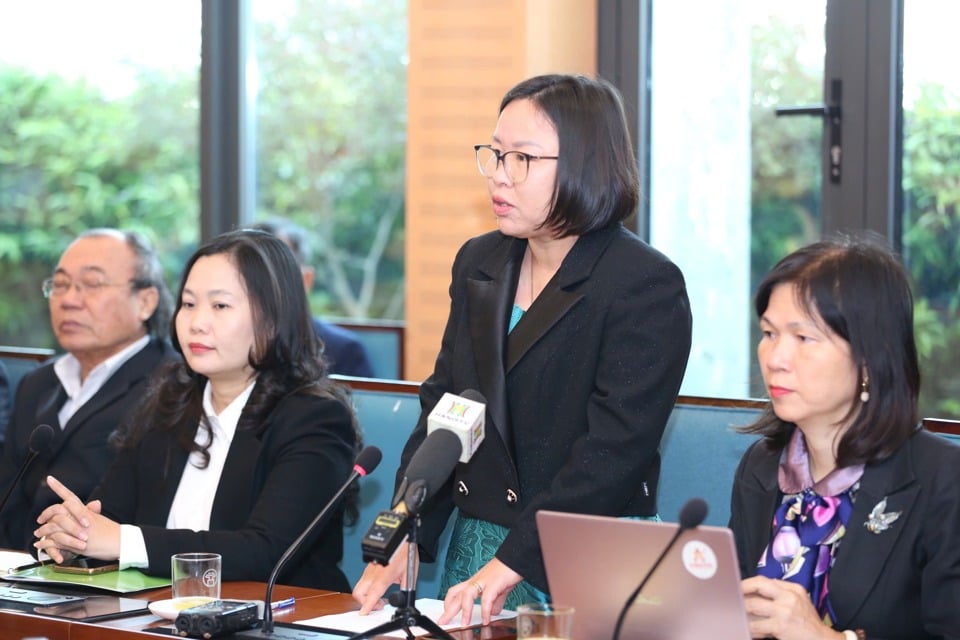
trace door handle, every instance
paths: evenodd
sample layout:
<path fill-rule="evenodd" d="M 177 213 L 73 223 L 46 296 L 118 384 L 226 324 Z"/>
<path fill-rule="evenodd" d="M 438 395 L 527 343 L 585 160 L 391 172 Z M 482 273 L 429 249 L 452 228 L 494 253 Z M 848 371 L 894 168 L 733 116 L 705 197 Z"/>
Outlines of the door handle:
<path fill-rule="evenodd" d="M 829 104 L 798 105 L 794 106 L 777 107 L 774 114 L 778 117 L 789 116 L 818 116 L 826 119 L 829 129 L 828 162 L 830 183 L 837 184 L 841 183 L 842 153 L 842 81 L 838 79 L 831 79 L 831 95 Z"/>

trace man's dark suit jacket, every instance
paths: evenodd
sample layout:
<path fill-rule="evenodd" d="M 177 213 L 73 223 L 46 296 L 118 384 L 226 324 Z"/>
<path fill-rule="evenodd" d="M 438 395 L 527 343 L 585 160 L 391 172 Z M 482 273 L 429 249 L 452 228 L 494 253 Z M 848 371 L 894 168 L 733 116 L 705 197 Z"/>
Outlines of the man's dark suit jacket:
<path fill-rule="evenodd" d="M 352 332 L 337 325 L 314 318 L 313 322 L 315 330 L 324 345 L 324 356 L 328 363 L 330 374 L 335 374 L 362 377 L 374 377 L 374 372 L 363 344 L 359 340 Z"/>
<path fill-rule="evenodd" d="M 296 539 L 346 480 L 352 470 L 356 441 L 349 408 L 337 401 L 303 393 L 283 398 L 262 424 L 244 428 L 242 417 L 230 446 L 213 503 L 209 531 L 169 530 L 165 527 L 188 457 L 186 452 L 176 444 L 170 432 L 156 430 L 148 434 L 135 451 L 118 456 L 94 495 L 103 501 L 103 513 L 120 523 L 140 525 L 149 557 L 148 574 L 170 576 L 170 555 L 184 551 L 215 552 L 222 555 L 222 579 L 266 581 L 283 552 Z M 348 592 L 351 587 L 337 565 L 342 556 L 343 540 L 342 508 L 336 511 L 317 537 L 291 561 L 278 579 L 282 583 Z"/>
<path fill-rule="evenodd" d="M 863 628 L 871 640 L 960 638 L 960 448 L 927 431 L 918 431 L 893 455 L 881 463 L 867 466 L 861 479 L 850 521 L 837 549 L 835 565 L 830 571 L 830 598 L 838 618 L 838 630 Z M 733 489 L 730 526 L 735 536 L 742 576 L 749 577 L 757 574 L 756 564 L 770 540 L 772 518 L 782 499 L 778 484 L 779 452 L 769 452 L 761 439 L 745 453 L 738 468 Z M 873 508 L 886 497 L 885 513 L 901 513 L 885 532 L 873 533 L 865 525 Z"/>
<path fill-rule="evenodd" d="M 32 551 L 33 532 L 37 526 L 36 519 L 45 508 L 61 500 L 46 486 L 45 476 L 54 475 L 82 499 L 87 498 L 100 481 L 114 455 L 107 442 L 109 436 L 143 396 L 151 373 L 161 362 L 178 357 L 166 340 L 153 340 L 124 363 L 89 401 L 79 408 L 62 429 L 57 416 L 67 397 L 55 373 L 52 360 L 24 377 L 17 391 L 13 414 L 8 426 L 0 473 L 0 493 L 7 490 L 28 455 L 30 434 L 37 425 L 46 424 L 52 426 L 55 434 L 49 451 L 41 454 L 33 461 L 0 516 L 0 546 Z"/>
<path fill-rule="evenodd" d="M 402 454 L 401 471 L 426 436 L 426 417 L 444 393 L 477 389 L 487 400 L 486 437 L 470 462 L 459 466 L 424 519 L 422 552 L 428 561 L 436 555 L 435 543 L 454 503 L 466 514 L 511 528 L 495 556 L 541 590 L 547 588 L 534 515 L 540 509 L 616 515 L 655 515 L 660 462 L 658 447 L 685 370 L 691 339 L 691 317 L 682 274 L 672 262 L 620 225 L 579 237 L 557 272 L 508 337 L 508 328 L 526 242 L 494 231 L 465 243 L 453 264 L 450 314 L 433 374 L 421 386 L 422 415 Z"/>
<path fill-rule="evenodd" d="M 12 391 L 10 388 L 9 375 L 3 362 L 0 362 L 0 454 L 2 454 L 3 446 L 3 439 L 10 416 L 10 407 L 12 399 Z"/>

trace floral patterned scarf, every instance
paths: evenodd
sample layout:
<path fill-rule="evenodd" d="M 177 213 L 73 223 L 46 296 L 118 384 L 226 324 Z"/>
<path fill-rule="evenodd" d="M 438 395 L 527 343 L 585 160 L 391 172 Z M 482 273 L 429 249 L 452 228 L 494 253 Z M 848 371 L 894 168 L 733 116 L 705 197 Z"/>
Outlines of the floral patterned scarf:
<path fill-rule="evenodd" d="M 818 482 L 814 482 L 810 473 L 808 452 L 802 432 L 796 429 L 781 458 L 779 472 L 779 486 L 784 498 L 773 518 L 771 540 L 758 563 L 758 573 L 771 578 L 791 581 L 804 587 L 808 592 L 816 609 L 825 623 L 832 626 L 836 619 L 829 598 L 829 571 L 833 564 L 839 540 L 843 537 L 853 509 L 853 500 L 863 472 L 863 464 L 834 470 Z"/>

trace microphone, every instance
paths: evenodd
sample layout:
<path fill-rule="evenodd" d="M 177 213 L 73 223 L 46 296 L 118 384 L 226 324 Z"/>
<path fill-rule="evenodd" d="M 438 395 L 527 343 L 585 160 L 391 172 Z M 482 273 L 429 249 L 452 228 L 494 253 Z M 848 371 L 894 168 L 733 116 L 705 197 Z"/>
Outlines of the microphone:
<path fill-rule="evenodd" d="M 469 389 L 458 395 L 445 393 L 427 417 L 427 437 L 410 460 L 392 503 L 392 509 L 380 512 L 360 543 L 364 561 L 387 565 L 401 542 L 406 538 L 411 522 L 410 516 L 416 516 L 427 500 L 432 497 L 449 478 L 458 462 L 465 463 L 471 459 L 483 440 L 485 423 L 485 398 L 477 391 Z"/>
<path fill-rule="evenodd" d="M 29 453 L 21 465 L 16 475 L 8 487 L 2 500 L 0 500 L 0 512 L 2 512 L 11 496 L 15 487 L 17 487 L 26 471 L 35 458 L 42 454 L 46 454 L 50 449 L 55 434 L 53 428 L 46 424 L 40 424 L 34 428 L 29 437 L 28 444 Z"/>
<path fill-rule="evenodd" d="M 362 539 L 361 546 L 364 562 L 376 562 L 382 565 L 387 565 L 400 543 L 406 536 L 410 523 L 410 516 L 416 516 L 426 501 L 436 493 L 449 477 L 461 456 L 462 450 L 460 438 L 454 433 L 444 428 L 430 434 L 417 450 L 411 459 L 394 501 L 394 506 L 389 510 L 380 512 Z"/>
<path fill-rule="evenodd" d="M 368 475 L 378 466 L 382 458 L 382 451 L 375 446 L 367 446 L 359 453 L 351 473 L 346 481 L 337 492 L 326 504 L 314 519 L 286 550 L 277 562 L 268 579 L 264 604 L 263 618 L 260 631 L 244 634 L 237 634 L 236 637 L 245 637 L 252 638 L 264 635 L 273 634 L 274 630 L 273 614 L 271 605 L 273 589 L 281 570 L 285 565 L 296 553 L 307 539 L 318 529 L 320 524 L 330 512 L 353 482 L 358 478 Z"/>
<path fill-rule="evenodd" d="M 655 562 L 643 578 L 639 585 L 631 594 L 618 615 L 612 638 L 614 640 L 618 640 L 623 623 L 627 612 L 644 587 L 683 532 L 698 527 L 704 520 L 708 511 L 707 503 L 702 498 L 692 498 L 685 503 L 680 512 L 679 517 L 678 528 Z"/>
<path fill-rule="evenodd" d="M 447 430 L 458 436 L 462 447 L 459 462 L 465 463 L 470 460 L 483 440 L 485 433 L 485 398 L 478 392 L 472 389 L 463 391 L 459 396 L 446 392 L 428 416 L 427 423 L 427 431 L 428 435 L 438 430 Z"/>

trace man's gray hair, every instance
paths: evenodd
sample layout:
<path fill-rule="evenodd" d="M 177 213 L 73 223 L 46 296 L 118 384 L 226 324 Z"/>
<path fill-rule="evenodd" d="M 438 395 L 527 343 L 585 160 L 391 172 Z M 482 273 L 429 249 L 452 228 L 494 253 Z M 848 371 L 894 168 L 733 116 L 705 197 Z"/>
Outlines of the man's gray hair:
<path fill-rule="evenodd" d="M 132 286 L 136 291 L 152 287 L 158 291 L 157 307 L 145 323 L 148 334 L 152 337 L 160 339 L 168 337 L 174 307 L 173 298 L 164 278 L 163 270 L 157 254 L 150 241 L 141 233 L 134 231 L 105 228 L 98 228 L 82 232 L 77 238 L 100 237 L 111 237 L 124 240 L 135 255 L 136 261 Z"/>

